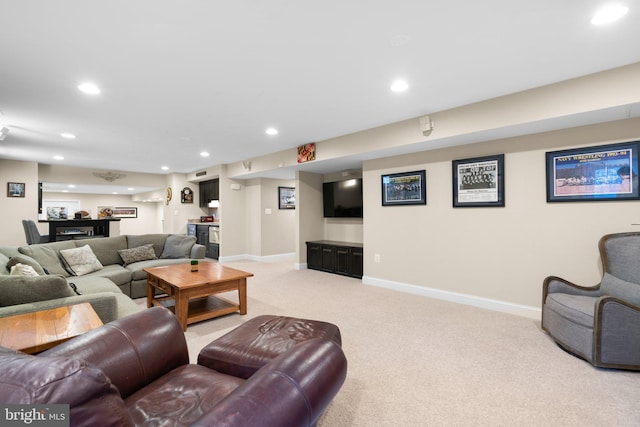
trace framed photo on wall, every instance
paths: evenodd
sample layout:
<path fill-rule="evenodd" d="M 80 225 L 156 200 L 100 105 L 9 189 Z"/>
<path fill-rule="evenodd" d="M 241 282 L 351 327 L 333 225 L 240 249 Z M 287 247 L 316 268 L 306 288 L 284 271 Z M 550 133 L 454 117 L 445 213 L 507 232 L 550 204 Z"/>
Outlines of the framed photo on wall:
<path fill-rule="evenodd" d="M 408 172 L 384 175 L 381 176 L 382 206 L 386 206 L 426 204 L 426 170 Z"/>
<path fill-rule="evenodd" d="M 278 187 L 278 191 L 279 209 L 295 209 L 295 187 Z"/>
<path fill-rule="evenodd" d="M 8 182 L 7 187 L 7 197 L 25 197 L 25 183 Z"/>
<path fill-rule="evenodd" d="M 640 194 L 638 183 L 638 153 L 640 141 L 631 142 L 556 151 L 546 153 L 546 180 L 547 202 L 609 201 L 616 200 L 640 200 Z"/>
<path fill-rule="evenodd" d="M 466 159 L 452 161 L 453 203 L 453 208 L 464 207 L 505 207 L 505 202 L 504 189 L 505 185 L 504 174 L 504 154 Z"/>

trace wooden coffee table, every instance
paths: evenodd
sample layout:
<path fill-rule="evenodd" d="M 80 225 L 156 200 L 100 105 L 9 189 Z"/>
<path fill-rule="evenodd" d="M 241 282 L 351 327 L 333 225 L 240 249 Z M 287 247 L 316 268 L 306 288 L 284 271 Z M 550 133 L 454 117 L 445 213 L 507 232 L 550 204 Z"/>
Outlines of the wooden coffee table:
<path fill-rule="evenodd" d="M 80 304 L 38 311 L 0 318 L 0 346 L 22 351 L 26 353 L 38 353 L 98 327 L 103 324 L 89 303 Z"/>
<path fill-rule="evenodd" d="M 215 262 L 204 261 L 199 263 L 199 268 L 197 272 L 191 272 L 191 264 L 179 264 L 143 269 L 147 274 L 147 307 L 163 306 L 173 310 L 184 332 L 189 324 L 239 311 L 243 315 L 247 313 L 247 302 L 246 279 L 254 274 L 223 266 Z M 238 303 L 212 295 L 231 291 L 238 291 Z M 166 296 L 155 297 L 156 290 Z"/>

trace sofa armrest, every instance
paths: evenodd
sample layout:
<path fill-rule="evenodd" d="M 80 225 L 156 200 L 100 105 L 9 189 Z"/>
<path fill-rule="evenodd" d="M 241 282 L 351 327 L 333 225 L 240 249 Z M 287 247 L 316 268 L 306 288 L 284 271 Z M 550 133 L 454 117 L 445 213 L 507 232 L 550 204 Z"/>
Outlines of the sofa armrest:
<path fill-rule="evenodd" d="M 347 360 L 341 348 L 331 341 L 323 339 L 312 339 L 300 343 L 271 361 L 259 370 L 212 409 L 195 422 L 192 426 L 238 426 L 259 425 L 263 427 L 278 426 L 313 426 L 345 382 L 347 368 Z"/>
<path fill-rule="evenodd" d="M 550 276 L 544 279 L 543 284 L 542 306 L 544 306 L 548 293 L 564 293 L 574 295 L 579 295 L 596 297 L 600 296 L 599 284 L 592 287 L 586 287 L 578 285 L 556 276 Z"/>
<path fill-rule="evenodd" d="M 107 323 L 116 319 L 117 315 L 117 304 L 115 295 L 110 292 L 102 292 L 100 293 L 86 294 L 29 303 L 13 305 L 12 306 L 0 307 L 0 317 L 5 317 L 66 306 L 78 304 L 87 302 L 91 304 L 94 310 L 103 323 Z"/>
<path fill-rule="evenodd" d="M 170 371 L 189 362 L 186 340 L 182 329 L 175 316 L 165 307 L 155 307 L 119 319 L 59 345 L 42 353 L 43 356 L 64 356 L 84 360 L 101 369 L 118 389 L 123 399 Z"/>
<path fill-rule="evenodd" d="M 640 365 L 640 327 L 640 307 L 630 303 L 611 296 L 603 296 L 596 302 L 594 325 L 594 365 L 599 367 L 637 370 Z"/>
<path fill-rule="evenodd" d="M 198 244 L 197 243 L 192 246 L 190 256 L 191 259 L 204 259 L 205 257 L 206 252 L 206 248 L 204 245 Z"/>

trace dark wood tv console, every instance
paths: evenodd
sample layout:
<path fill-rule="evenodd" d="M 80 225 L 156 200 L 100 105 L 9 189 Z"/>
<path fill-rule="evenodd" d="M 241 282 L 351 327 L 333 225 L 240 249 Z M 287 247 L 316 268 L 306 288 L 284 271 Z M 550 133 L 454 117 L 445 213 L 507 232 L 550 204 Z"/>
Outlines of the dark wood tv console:
<path fill-rule="evenodd" d="M 359 278 L 363 277 L 363 245 L 360 243 L 354 243 L 324 240 L 306 242 L 307 248 L 307 268 Z"/>

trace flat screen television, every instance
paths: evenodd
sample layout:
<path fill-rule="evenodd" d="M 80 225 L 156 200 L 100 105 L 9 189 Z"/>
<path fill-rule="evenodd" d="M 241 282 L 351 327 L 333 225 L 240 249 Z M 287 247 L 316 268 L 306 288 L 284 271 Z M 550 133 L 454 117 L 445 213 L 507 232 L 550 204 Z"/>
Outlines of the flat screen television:
<path fill-rule="evenodd" d="M 323 183 L 323 199 L 324 217 L 331 218 L 344 217 L 363 218 L 363 203 L 362 178 L 357 179 L 351 179 L 333 182 L 327 182 Z"/>

